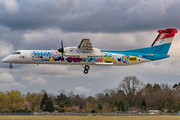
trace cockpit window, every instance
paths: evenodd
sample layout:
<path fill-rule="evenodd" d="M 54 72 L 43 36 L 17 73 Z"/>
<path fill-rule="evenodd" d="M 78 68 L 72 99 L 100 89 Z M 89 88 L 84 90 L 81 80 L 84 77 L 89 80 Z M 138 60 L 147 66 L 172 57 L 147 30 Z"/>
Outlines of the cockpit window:
<path fill-rule="evenodd" d="M 12 55 L 19 54 L 21 54 L 21 52 L 16 52 L 12 53 Z"/>

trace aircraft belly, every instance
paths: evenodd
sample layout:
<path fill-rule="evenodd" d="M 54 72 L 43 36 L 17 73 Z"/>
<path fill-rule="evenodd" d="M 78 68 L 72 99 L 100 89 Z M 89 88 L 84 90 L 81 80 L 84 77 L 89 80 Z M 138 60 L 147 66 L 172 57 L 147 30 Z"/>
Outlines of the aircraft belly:
<path fill-rule="evenodd" d="M 141 61 L 134 62 L 128 63 L 118 62 L 120 63 L 116 62 L 112 63 L 114 62 L 110 63 L 102 62 L 83 62 L 85 61 L 81 62 L 77 62 L 71 61 L 73 62 L 61 61 L 42 61 L 44 62 L 40 61 L 26 61 L 26 64 L 58 64 L 73 65 L 86 65 L 84 64 L 92 65 L 107 66 L 124 66 L 138 64 L 146 62 L 147 62 L 151 61 L 146 59 L 141 59 Z"/>

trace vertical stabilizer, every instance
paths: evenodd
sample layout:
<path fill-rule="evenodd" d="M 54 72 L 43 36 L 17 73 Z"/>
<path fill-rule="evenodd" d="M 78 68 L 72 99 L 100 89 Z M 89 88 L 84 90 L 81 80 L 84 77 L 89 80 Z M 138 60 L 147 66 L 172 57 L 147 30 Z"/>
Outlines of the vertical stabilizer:
<path fill-rule="evenodd" d="M 152 46 L 152 49 L 148 52 L 152 53 L 157 54 L 167 54 L 171 45 L 172 42 L 175 35 L 176 32 L 177 34 L 177 30 L 172 28 L 169 28 L 165 30 L 159 30 L 157 31 L 159 34 L 151 46 Z"/>

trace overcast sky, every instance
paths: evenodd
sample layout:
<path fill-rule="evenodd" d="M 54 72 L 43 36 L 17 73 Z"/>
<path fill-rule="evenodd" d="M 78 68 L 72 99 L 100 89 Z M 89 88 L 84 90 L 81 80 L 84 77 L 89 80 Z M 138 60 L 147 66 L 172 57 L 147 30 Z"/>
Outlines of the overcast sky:
<path fill-rule="evenodd" d="M 80 42 L 83 38 L 90 38 L 91 42 L 95 48 L 99 48 L 105 50 L 125 50 L 146 47 L 150 46 L 158 34 L 156 30 L 160 29 L 173 28 L 180 29 L 180 0 L 97 0 L 0 0 L 0 59 L 2 59 L 16 50 L 22 49 L 57 50 L 60 46 L 60 40 L 63 39 L 65 47 L 74 46 L 78 46 Z M 8 91 L 14 89 L 18 90 L 25 94 L 28 92 L 40 92 L 41 89 L 46 89 L 47 92 L 57 94 L 59 89 L 64 89 L 68 92 L 73 90 L 75 94 L 84 94 L 93 96 L 97 93 L 101 92 L 106 88 L 115 88 L 123 78 L 127 76 L 136 76 L 137 78 L 145 83 L 167 83 L 172 86 L 176 83 L 180 83 L 180 51 L 180 36 L 178 32 L 174 39 L 169 53 L 171 57 L 163 60 L 140 64 L 140 65 L 111 67 L 92 66 L 88 74 L 84 75 L 82 66 L 41 65 L 12 65 L 15 67 L 11 70 L 8 68 L 9 64 L 0 62 L 0 91 Z"/>

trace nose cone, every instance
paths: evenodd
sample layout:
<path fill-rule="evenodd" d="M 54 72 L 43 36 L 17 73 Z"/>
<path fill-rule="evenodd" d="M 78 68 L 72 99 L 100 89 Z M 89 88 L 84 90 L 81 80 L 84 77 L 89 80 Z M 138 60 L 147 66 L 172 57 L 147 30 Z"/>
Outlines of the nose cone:
<path fill-rule="evenodd" d="M 9 57 L 10 56 L 6 57 L 2 60 L 2 62 L 7 63 L 11 62 L 10 61 Z"/>

